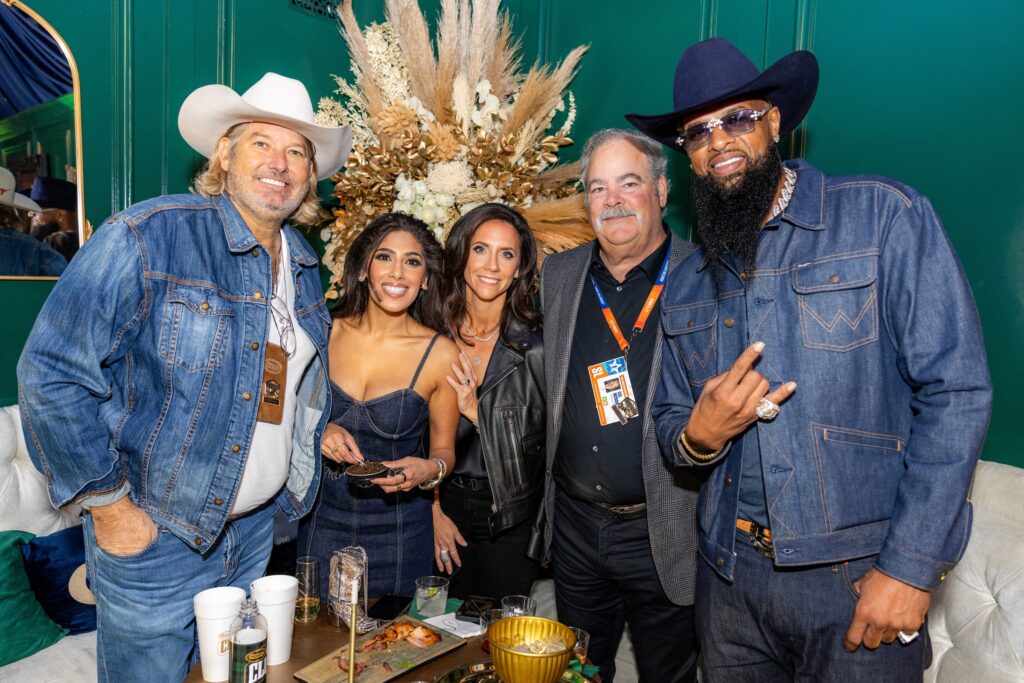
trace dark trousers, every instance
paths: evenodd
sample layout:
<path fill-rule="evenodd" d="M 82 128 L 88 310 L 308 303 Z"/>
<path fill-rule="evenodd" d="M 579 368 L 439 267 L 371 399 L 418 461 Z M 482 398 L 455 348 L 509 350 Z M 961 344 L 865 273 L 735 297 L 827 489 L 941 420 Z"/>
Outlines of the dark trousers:
<path fill-rule="evenodd" d="M 704 662 L 703 673 L 705 683 L 769 683 L 797 681 L 809 683 L 920 683 L 930 650 L 926 627 L 909 646 L 897 641 L 870 651 L 862 647 L 852 654 L 844 651 L 843 642 L 858 596 L 852 584 L 873 566 L 873 557 L 833 565 L 782 569 L 758 553 L 744 534 L 738 534 L 736 546 L 737 560 L 733 584 L 723 580 L 704 560 L 698 560 L 697 622 Z"/>
<path fill-rule="evenodd" d="M 451 575 L 448 596 L 465 600 L 471 596 L 486 596 L 495 600 L 495 607 L 505 595 L 528 595 L 541 567 L 525 554 L 533 523 L 529 519 L 492 537 L 489 530 L 488 517 L 491 513 L 492 496 L 489 490 L 473 491 L 448 484 L 444 489 L 441 498 L 442 511 L 454 522 L 469 545 L 457 548 L 463 565 Z"/>
<path fill-rule="evenodd" d="M 556 494 L 552 556 L 559 622 L 581 627 L 591 634 L 589 657 L 599 668 L 604 683 L 613 683 L 615 671 L 615 655 L 624 627 L 628 623 L 636 653 L 636 663 L 641 683 L 691 682 L 696 680 L 697 644 L 692 606 L 679 606 L 671 602 L 663 591 L 651 554 L 646 515 L 630 519 L 616 519 L 600 507 L 572 499 L 559 489 Z"/>

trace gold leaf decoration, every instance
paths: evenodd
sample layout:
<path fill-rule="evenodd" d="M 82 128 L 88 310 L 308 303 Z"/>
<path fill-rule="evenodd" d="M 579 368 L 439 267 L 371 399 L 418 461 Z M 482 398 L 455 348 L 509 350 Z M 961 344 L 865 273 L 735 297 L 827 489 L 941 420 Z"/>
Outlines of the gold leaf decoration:
<path fill-rule="evenodd" d="M 435 39 L 416 0 L 385 0 L 385 23 L 360 27 L 352 10 L 352 0 L 343 0 L 337 12 L 351 59 L 352 83 L 336 76 L 339 100 L 322 99 L 317 120 L 348 125 L 353 129 L 353 148 L 345 168 L 332 178 L 338 205 L 320 233 L 327 245 L 323 261 L 331 273 L 327 299 L 339 297 L 344 257 L 350 245 L 371 220 L 389 211 L 402 211 L 425 221 L 442 241 L 453 223 L 467 211 L 486 201 L 502 202 L 521 211 L 536 235 L 543 253 L 567 249 L 593 238 L 578 185 L 579 164 L 558 165 L 559 150 L 573 143 L 569 135 L 576 114 L 575 100 L 567 88 L 587 47 L 576 47 L 556 68 L 538 64 L 522 74 L 518 46 L 509 16 L 500 9 L 500 0 L 442 0 Z"/>

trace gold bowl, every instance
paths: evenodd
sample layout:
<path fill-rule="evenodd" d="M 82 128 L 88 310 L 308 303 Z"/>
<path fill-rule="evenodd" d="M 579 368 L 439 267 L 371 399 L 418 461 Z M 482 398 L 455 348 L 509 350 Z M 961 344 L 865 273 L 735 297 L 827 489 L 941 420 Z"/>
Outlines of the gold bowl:
<path fill-rule="evenodd" d="M 523 616 L 500 619 L 490 624 L 487 631 L 490 652 L 496 673 L 504 683 L 557 683 L 566 671 L 576 636 L 567 626 L 555 621 L 539 617 Z M 544 654 L 516 651 L 512 649 L 515 645 L 534 641 L 551 636 L 560 637 L 566 644 L 563 650 Z"/>

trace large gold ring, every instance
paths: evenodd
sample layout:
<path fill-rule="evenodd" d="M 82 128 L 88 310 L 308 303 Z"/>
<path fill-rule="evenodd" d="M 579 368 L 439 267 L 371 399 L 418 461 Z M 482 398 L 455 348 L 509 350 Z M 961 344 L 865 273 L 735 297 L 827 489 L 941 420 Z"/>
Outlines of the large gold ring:
<path fill-rule="evenodd" d="M 402 484 L 407 483 L 408 479 L 408 478 L 405 472 L 404 471 L 400 472 L 400 473 L 403 479 Z"/>

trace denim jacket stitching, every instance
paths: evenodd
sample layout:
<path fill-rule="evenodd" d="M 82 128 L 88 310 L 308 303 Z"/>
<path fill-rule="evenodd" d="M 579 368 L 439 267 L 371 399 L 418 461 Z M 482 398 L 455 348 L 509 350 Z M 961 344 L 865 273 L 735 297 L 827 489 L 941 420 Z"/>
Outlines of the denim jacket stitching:
<path fill-rule="evenodd" d="M 216 368 L 213 364 L 208 364 L 205 373 L 201 388 L 182 443 L 166 484 L 160 507 L 162 512 L 170 507 L 170 501 L 177 484 L 177 480 L 185 461 L 195 436 L 199 419 L 206 404 Z"/>
<path fill-rule="evenodd" d="M 876 448 L 884 450 L 891 450 L 899 452 L 905 451 L 906 447 L 904 440 L 895 435 L 886 434 L 832 425 L 826 425 L 821 423 L 811 422 L 812 427 L 822 430 L 822 440 L 864 447 Z M 879 444 L 874 444 L 850 441 L 845 441 L 841 439 L 829 439 L 829 432 L 837 434 L 853 434 L 867 437 L 882 441 L 895 442 L 895 447 L 890 447 Z"/>
<path fill-rule="evenodd" d="M 775 509 L 775 504 L 782 499 L 784 491 L 790 484 L 793 479 L 796 468 L 794 463 L 786 456 L 784 451 L 770 433 L 768 429 L 757 426 L 759 437 L 763 436 L 772 446 L 780 459 L 788 465 L 789 469 L 786 479 L 779 488 L 777 493 L 773 500 L 766 502 L 769 512 Z M 795 530 L 788 524 L 783 516 L 778 511 L 771 517 L 773 525 L 773 533 L 777 536 L 782 536 L 781 530 L 778 526 L 784 527 L 789 534 L 795 534 Z"/>
<path fill-rule="evenodd" d="M 839 190 L 857 188 L 869 188 L 882 191 L 895 196 L 908 208 L 913 205 L 913 201 L 904 193 L 889 183 L 876 180 L 861 180 L 859 181 L 847 181 L 835 183 L 826 190 L 829 192 L 834 192 Z"/>
<path fill-rule="evenodd" d="M 826 321 L 804 301 L 803 295 L 798 295 L 797 302 L 801 314 L 800 318 L 804 344 L 808 348 L 842 352 L 849 351 L 876 342 L 878 338 L 878 317 L 877 290 L 873 286 L 867 300 L 852 320 L 843 310 L 837 311 L 830 321 Z M 870 314 L 870 327 L 867 336 L 850 342 L 846 344 L 831 344 L 813 341 L 812 329 L 808 325 L 808 317 L 820 327 L 832 335 L 840 322 L 844 322 L 852 331 L 856 331 L 860 326 L 864 318 Z"/>
<path fill-rule="evenodd" d="M 811 422 L 809 426 L 812 446 L 816 469 L 816 473 L 819 490 L 820 502 L 820 508 L 822 512 L 824 526 L 827 533 L 831 533 L 832 529 L 831 516 L 826 493 L 824 459 L 819 445 L 819 441 L 817 437 L 817 423 Z"/>

